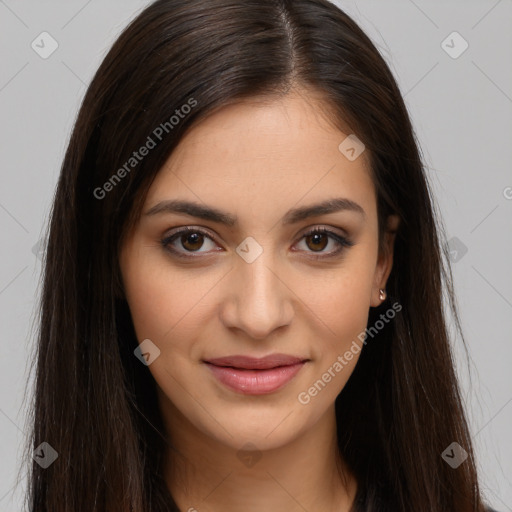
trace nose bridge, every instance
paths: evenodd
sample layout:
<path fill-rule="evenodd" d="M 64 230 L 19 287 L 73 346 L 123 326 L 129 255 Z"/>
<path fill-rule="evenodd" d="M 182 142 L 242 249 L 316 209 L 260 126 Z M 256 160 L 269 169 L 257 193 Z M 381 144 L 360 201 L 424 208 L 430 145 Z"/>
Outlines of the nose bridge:
<path fill-rule="evenodd" d="M 276 260 L 270 250 L 266 249 L 250 263 L 241 257 L 236 261 L 229 288 L 230 303 L 225 305 L 229 313 L 225 315 L 224 320 L 229 327 L 236 327 L 245 331 L 250 336 L 257 339 L 262 339 L 270 335 L 275 329 L 290 322 L 293 312 L 290 297 L 291 292 L 280 279 Z"/>

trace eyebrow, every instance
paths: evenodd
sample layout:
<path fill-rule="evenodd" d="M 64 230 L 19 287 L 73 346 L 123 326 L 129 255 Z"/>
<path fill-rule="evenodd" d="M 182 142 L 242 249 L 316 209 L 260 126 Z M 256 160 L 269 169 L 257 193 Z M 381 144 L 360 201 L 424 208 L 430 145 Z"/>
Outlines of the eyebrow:
<path fill-rule="evenodd" d="M 236 225 L 238 221 L 237 217 L 216 208 L 198 203 L 184 200 L 164 200 L 151 207 L 144 215 L 150 216 L 167 213 L 180 213 L 225 225 L 231 227 Z M 282 225 L 288 225 L 297 223 L 311 217 L 319 216 L 344 211 L 352 211 L 366 218 L 365 210 L 357 203 L 347 198 L 336 198 L 329 199 L 317 204 L 291 209 L 284 216 L 282 220 Z"/>

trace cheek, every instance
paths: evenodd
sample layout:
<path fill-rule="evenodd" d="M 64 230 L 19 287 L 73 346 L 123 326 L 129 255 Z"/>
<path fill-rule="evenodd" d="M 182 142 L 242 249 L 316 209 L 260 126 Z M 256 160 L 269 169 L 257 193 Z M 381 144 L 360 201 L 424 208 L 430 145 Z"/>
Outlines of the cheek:
<path fill-rule="evenodd" d="M 345 271 L 336 271 L 322 280 L 323 289 L 319 287 L 308 287 L 308 304 L 317 318 L 316 324 L 320 330 L 316 332 L 319 338 L 312 349 L 313 361 L 312 372 L 297 396 L 299 403 L 320 411 L 325 410 L 330 407 L 349 379 L 357 363 L 363 346 L 364 334 L 367 324 L 370 305 L 370 295 L 372 280 L 371 266 L 359 260 L 360 265 L 347 266 Z"/>
<path fill-rule="evenodd" d="M 209 289 L 213 287 L 218 278 L 210 272 L 204 272 L 202 279 L 187 280 L 186 270 L 170 272 L 169 267 L 153 246 L 135 251 L 123 265 L 123 278 L 127 299 L 130 309 L 135 330 L 139 341 L 148 338 L 155 342 L 161 349 L 168 344 L 170 340 L 182 339 L 182 330 L 191 325 L 191 318 L 195 325 L 200 325 L 203 309 L 201 305 L 208 293 Z M 181 332 L 179 337 L 173 336 L 177 331 Z"/>
<path fill-rule="evenodd" d="M 332 345 L 339 347 L 341 343 L 350 343 L 351 339 L 365 329 L 367 322 L 370 305 L 373 279 L 375 269 L 370 258 L 355 256 L 342 267 L 319 274 L 317 279 L 311 279 L 303 280 L 301 296 L 305 297 L 304 301 L 308 308 L 314 313 L 325 330 Z"/>

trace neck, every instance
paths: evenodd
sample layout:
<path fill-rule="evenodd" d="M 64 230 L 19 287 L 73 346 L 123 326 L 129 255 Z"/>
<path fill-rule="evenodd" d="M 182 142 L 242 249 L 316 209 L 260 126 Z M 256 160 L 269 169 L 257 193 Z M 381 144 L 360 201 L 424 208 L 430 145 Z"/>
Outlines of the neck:
<path fill-rule="evenodd" d="M 270 450 L 258 451 L 256 447 L 244 445 L 241 451 L 219 442 L 195 428 L 176 408 L 168 403 L 164 409 L 164 420 L 173 449 L 169 449 L 164 469 L 164 476 L 170 491 L 180 510 L 191 512 L 233 512 L 241 510 L 248 512 L 273 511 L 302 512 L 349 512 L 355 497 L 357 485 L 355 479 L 343 462 L 338 452 L 334 406 L 314 425 L 307 431 L 298 435 L 286 444 Z"/>

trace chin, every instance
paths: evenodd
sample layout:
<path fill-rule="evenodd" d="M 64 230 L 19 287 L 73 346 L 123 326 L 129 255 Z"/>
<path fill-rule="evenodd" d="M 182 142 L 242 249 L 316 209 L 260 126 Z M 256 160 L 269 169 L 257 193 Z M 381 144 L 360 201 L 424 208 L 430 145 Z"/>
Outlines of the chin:
<path fill-rule="evenodd" d="M 295 422 L 300 417 L 289 410 L 276 412 L 271 410 L 266 414 L 260 410 L 254 411 L 252 416 L 241 413 L 234 415 L 230 412 L 226 414 L 216 414 L 212 412 L 219 422 L 209 423 L 206 429 L 202 429 L 204 434 L 233 449 L 238 451 L 248 444 L 254 445 L 256 449 L 262 451 L 276 449 L 286 445 L 292 442 L 310 427 L 302 416 L 300 423 Z M 228 418 L 225 422 L 221 421 L 223 417 Z"/>

